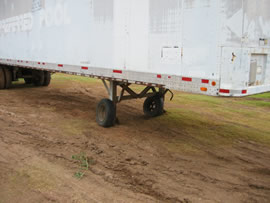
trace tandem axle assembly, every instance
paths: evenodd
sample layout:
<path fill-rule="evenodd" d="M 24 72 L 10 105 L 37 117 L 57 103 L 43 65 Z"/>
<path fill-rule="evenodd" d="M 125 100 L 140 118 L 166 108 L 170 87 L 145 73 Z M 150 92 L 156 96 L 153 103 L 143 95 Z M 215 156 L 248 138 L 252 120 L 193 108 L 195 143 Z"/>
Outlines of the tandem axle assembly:
<path fill-rule="evenodd" d="M 23 78 L 26 84 L 32 84 L 38 87 L 41 86 L 49 86 L 49 85 L 51 81 L 51 72 L 43 70 L 38 70 L 22 68 L 13 67 L 5 66 L 1 65 L 3 66 L 0 66 L 0 90 L 3 89 L 8 89 L 10 88 L 13 81 L 18 81 L 18 79 Z"/>
<path fill-rule="evenodd" d="M 131 84 L 129 83 L 114 81 L 108 81 L 108 84 L 104 79 L 102 81 L 109 95 L 109 99 L 102 99 L 98 104 L 96 110 L 96 120 L 99 125 L 103 127 L 111 127 L 115 125 L 116 119 L 116 109 L 117 103 L 126 100 L 146 98 L 143 107 L 144 114 L 149 117 L 156 117 L 162 115 L 164 112 L 164 102 L 166 93 L 169 92 L 172 94 L 171 101 L 173 97 L 173 93 L 168 89 L 162 88 L 158 88 L 158 90 L 154 87 L 150 86 L 146 86 L 140 93 L 137 93 L 130 88 Z M 119 96 L 117 89 L 121 90 Z"/>

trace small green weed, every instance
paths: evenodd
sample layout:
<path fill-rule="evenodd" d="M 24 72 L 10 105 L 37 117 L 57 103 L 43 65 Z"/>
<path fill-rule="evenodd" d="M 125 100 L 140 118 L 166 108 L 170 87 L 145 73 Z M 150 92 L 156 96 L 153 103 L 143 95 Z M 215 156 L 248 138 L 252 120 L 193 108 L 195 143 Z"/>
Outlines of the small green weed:
<path fill-rule="evenodd" d="M 73 175 L 78 179 L 82 179 L 85 174 L 85 172 L 78 171 Z"/>
<path fill-rule="evenodd" d="M 79 165 L 79 169 L 74 175 L 76 178 L 81 179 L 84 177 L 85 173 L 85 172 L 89 170 L 89 165 L 92 164 L 92 166 L 95 162 L 94 159 L 90 158 L 88 158 L 85 154 L 85 153 L 81 152 L 83 153 L 81 153 L 77 155 L 73 155 L 72 158 L 74 160 L 78 161 Z"/>

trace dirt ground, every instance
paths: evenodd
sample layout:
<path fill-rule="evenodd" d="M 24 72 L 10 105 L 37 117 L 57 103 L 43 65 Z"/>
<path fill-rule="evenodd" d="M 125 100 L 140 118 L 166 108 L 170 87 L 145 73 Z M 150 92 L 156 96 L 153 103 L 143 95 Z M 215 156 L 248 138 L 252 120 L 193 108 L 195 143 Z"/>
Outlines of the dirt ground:
<path fill-rule="evenodd" d="M 179 202 L 183 203 L 200 202 L 270 202 L 270 109 L 268 105 L 261 107 L 238 103 L 237 99 L 199 97 L 192 100 L 193 95 L 177 93 L 175 101 L 166 103 L 167 114 L 159 118 L 150 119 L 143 116 L 142 109 L 143 101 L 138 100 L 121 103 L 118 107 L 118 116 L 120 124 L 113 128 L 105 129 L 98 126 L 95 121 L 95 106 L 100 99 L 106 97 L 106 93 L 101 83 L 92 80 L 88 82 L 84 80 L 78 81 L 56 76 L 50 87 L 38 88 L 21 84 L 14 85 L 12 89 L 0 91 L 0 203 L 19 202 L 29 203 L 34 202 Z M 80 163 L 71 157 L 84 152 L 89 163 L 89 168 L 80 180 L 73 175 L 80 169 Z M 221 112 L 224 106 L 234 110 Z M 240 98 L 241 103 L 248 101 Z M 266 104 L 270 101 L 264 98 Z"/>

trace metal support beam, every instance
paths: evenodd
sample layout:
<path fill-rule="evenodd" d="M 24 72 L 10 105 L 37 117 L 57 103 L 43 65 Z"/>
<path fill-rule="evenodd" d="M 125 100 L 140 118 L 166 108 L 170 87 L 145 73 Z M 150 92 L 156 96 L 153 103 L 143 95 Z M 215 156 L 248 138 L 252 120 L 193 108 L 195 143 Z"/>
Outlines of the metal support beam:
<path fill-rule="evenodd" d="M 140 93 L 137 93 L 134 91 L 129 87 L 132 84 L 126 84 L 122 82 L 113 81 L 109 81 L 110 84 L 109 87 L 105 80 L 102 80 L 103 83 L 108 93 L 109 97 L 110 100 L 114 102 L 115 106 L 116 106 L 117 103 L 119 103 L 124 100 L 139 99 L 146 97 L 149 97 L 154 96 L 158 94 L 163 97 L 165 96 L 165 94 L 170 90 L 163 88 L 159 88 L 158 92 L 155 87 L 146 86 Z M 122 88 L 121 92 L 119 96 L 117 94 L 117 86 L 121 87 Z M 125 96 L 125 92 L 129 94 Z"/>
<path fill-rule="evenodd" d="M 117 82 L 115 81 L 110 81 L 110 92 L 109 97 L 110 95 L 110 100 L 114 102 L 115 106 L 117 102 Z"/>
<path fill-rule="evenodd" d="M 105 80 L 102 80 L 103 83 L 105 88 L 106 88 L 108 95 L 110 95 L 110 90 Z"/>
<path fill-rule="evenodd" d="M 145 87 L 145 89 L 139 93 L 139 94 L 135 92 L 129 87 L 131 85 L 129 84 L 120 84 L 120 86 L 122 89 L 120 96 L 118 98 L 118 102 L 120 102 L 124 100 L 136 99 L 140 99 L 146 97 L 148 97 L 156 95 L 157 93 L 156 89 L 153 87 L 148 87 L 150 86 Z M 124 95 L 125 91 L 130 95 Z M 151 90 L 152 90 L 152 92 L 148 92 Z"/>

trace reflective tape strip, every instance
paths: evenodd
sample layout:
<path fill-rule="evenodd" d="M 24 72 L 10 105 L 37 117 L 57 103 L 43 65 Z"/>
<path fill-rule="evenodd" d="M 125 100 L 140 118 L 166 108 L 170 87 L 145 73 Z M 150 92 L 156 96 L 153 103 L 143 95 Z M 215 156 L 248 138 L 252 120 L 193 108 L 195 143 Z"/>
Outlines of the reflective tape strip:
<path fill-rule="evenodd" d="M 182 77 L 182 81 L 192 82 L 192 78 L 184 77 Z"/>
<path fill-rule="evenodd" d="M 114 73 L 122 74 L 122 70 L 113 70 L 113 74 Z"/>
<path fill-rule="evenodd" d="M 202 83 L 207 84 L 209 84 L 209 80 L 203 79 L 202 78 Z"/>
<path fill-rule="evenodd" d="M 224 89 L 220 89 L 219 91 L 220 93 L 224 93 L 229 94 L 230 92 L 230 90 Z"/>

